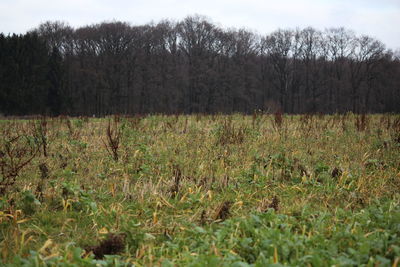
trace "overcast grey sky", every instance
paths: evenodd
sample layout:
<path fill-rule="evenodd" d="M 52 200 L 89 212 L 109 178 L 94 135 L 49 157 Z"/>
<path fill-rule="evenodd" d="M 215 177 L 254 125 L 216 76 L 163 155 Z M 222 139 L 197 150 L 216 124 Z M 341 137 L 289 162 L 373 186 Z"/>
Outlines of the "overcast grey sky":
<path fill-rule="evenodd" d="M 367 34 L 380 40 L 390 48 L 395 49 L 400 48 L 400 0 L 261 0 L 130 0 L 0 0 L 0 32 L 7 33 L 23 33 L 37 26 L 42 22 L 49 20 L 59 20 L 67 22 L 74 27 L 106 21 L 115 20 L 125 21 L 134 24 L 142 24 L 152 21 L 156 22 L 162 19 L 170 19 L 179 20 L 188 15 L 198 14 L 206 16 L 219 25 L 225 27 L 244 27 L 262 34 L 269 33 L 279 28 L 290 28 L 312 26 L 322 30 L 326 28 L 342 26 L 353 30 L 359 34 Z"/>

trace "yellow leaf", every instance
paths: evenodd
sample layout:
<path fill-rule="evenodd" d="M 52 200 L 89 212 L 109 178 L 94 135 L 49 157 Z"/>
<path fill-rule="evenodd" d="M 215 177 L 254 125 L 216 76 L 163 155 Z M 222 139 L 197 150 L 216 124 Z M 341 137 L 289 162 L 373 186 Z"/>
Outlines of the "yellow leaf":
<path fill-rule="evenodd" d="M 274 247 L 274 264 L 278 263 L 278 254 L 277 249 L 278 248 Z"/>
<path fill-rule="evenodd" d="M 187 193 L 185 193 L 180 200 L 180 202 L 184 202 L 186 199 L 186 197 Z"/>
<path fill-rule="evenodd" d="M 39 249 L 39 253 L 43 254 L 47 254 L 48 252 L 48 248 L 52 246 L 53 245 L 53 241 L 50 239 L 48 239 L 43 246 Z"/>
<path fill-rule="evenodd" d="M 107 230 L 108 229 L 104 227 L 99 230 L 99 234 L 107 234 L 110 232 Z"/>
<path fill-rule="evenodd" d="M 45 257 L 44 259 L 45 261 L 55 257 L 58 257 L 59 255 L 59 253 L 57 252 L 55 253 L 54 253 L 50 255 Z"/>
<path fill-rule="evenodd" d="M 168 202 L 165 198 L 160 195 L 160 198 L 164 204 L 165 204 L 169 207 L 175 209 L 175 207 Z"/>
<path fill-rule="evenodd" d="M 240 207 L 243 205 L 243 201 L 239 201 L 235 202 L 232 206 L 236 206 L 236 205 Z"/>
<path fill-rule="evenodd" d="M 400 259 L 398 256 L 393 263 L 392 267 L 397 267 L 400 260 Z"/>
<path fill-rule="evenodd" d="M 209 189 L 207 193 L 210 201 L 211 199 L 212 201 L 212 191 L 210 190 Z"/>
<path fill-rule="evenodd" d="M 153 214 L 153 224 L 156 224 L 158 221 L 157 214 L 155 211 Z"/>

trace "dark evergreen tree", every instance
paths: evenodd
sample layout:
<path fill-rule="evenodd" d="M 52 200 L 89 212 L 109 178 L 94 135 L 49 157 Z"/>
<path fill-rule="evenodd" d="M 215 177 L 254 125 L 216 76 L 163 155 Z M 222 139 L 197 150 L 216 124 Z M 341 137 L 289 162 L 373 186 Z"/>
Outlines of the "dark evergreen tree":
<path fill-rule="evenodd" d="M 52 116 L 53 115 L 60 115 L 63 109 L 64 104 L 63 97 L 63 87 L 64 83 L 63 78 L 64 74 L 62 66 L 63 62 L 59 51 L 57 47 L 53 47 L 49 60 L 47 78 L 49 85 L 47 97 L 47 106 Z"/>

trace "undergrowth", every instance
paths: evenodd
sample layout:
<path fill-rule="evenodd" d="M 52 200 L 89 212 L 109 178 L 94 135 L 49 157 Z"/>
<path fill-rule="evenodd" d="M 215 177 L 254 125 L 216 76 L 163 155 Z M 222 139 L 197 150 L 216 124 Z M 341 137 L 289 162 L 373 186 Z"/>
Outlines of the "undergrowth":
<path fill-rule="evenodd" d="M 40 118 L 35 121 L 1 121 L 0 174 L 0 250 L 2 265 L 11 266 L 229 266 L 397 266 L 400 259 L 400 141 L 400 119 L 398 115 L 312 115 L 290 116 L 278 113 L 273 115 L 255 113 L 251 116 L 235 115 L 152 116 L 118 117 L 103 119 L 73 118 Z"/>

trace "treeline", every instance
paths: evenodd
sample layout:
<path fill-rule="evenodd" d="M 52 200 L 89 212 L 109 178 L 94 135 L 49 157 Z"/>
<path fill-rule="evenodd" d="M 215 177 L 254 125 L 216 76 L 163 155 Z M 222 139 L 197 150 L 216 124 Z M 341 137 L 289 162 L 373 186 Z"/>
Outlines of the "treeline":
<path fill-rule="evenodd" d="M 62 22 L 47 22 L 23 35 L 0 35 L 0 113 L 7 115 L 46 114 L 91 115 L 163 113 L 228 113 L 237 112 L 250 113 L 256 110 L 275 112 L 299 113 L 318 112 L 325 113 L 348 112 L 400 112 L 400 60 L 379 41 L 367 36 L 359 36 L 343 28 L 336 28 L 320 31 L 310 27 L 305 29 L 281 30 L 262 36 L 243 29 L 221 29 L 201 16 L 191 16 L 179 22 L 165 21 L 155 24 L 136 26 L 121 22 L 109 22 L 82 27 L 75 29 Z"/>

